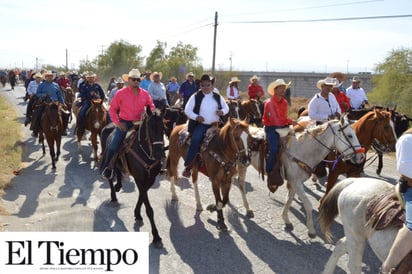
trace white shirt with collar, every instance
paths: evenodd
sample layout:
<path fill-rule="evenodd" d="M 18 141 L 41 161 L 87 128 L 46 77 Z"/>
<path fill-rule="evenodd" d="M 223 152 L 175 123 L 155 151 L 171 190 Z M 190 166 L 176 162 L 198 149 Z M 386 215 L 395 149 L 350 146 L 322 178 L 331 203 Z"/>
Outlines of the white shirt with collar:
<path fill-rule="evenodd" d="M 403 134 L 398 140 L 396 144 L 396 157 L 397 169 L 399 173 L 410 178 L 412 178 L 412 134 L 408 133 L 407 134 Z"/>
<path fill-rule="evenodd" d="M 185 108 L 185 113 L 190 119 L 195 120 L 198 115 L 202 116 L 205 119 L 203 123 L 209 125 L 215 122 L 218 122 L 220 118 L 217 114 L 218 109 L 218 105 L 216 101 L 213 96 L 213 92 L 208 93 L 204 95 L 200 107 L 199 114 L 195 114 L 193 110 L 195 106 L 195 97 L 196 93 L 191 96 L 188 101 Z M 229 112 L 229 108 L 224 99 L 220 94 L 220 103 L 222 108 L 221 111 L 223 111 L 223 115 L 225 115 Z"/>
<path fill-rule="evenodd" d="M 361 105 L 363 102 L 368 100 L 366 96 L 366 94 L 363 88 L 353 89 L 353 87 L 351 85 L 350 87 L 346 89 L 346 94 L 350 99 L 350 103 L 352 108 L 357 109 L 359 109 Z"/>
<path fill-rule="evenodd" d="M 330 92 L 329 92 L 328 96 L 328 100 L 320 95 L 320 93 L 318 93 L 313 97 L 309 103 L 308 107 L 309 117 L 312 120 L 324 122 L 328 121 L 329 116 L 334 115 L 337 113 L 341 114 L 341 112 L 340 107 L 334 95 Z"/>

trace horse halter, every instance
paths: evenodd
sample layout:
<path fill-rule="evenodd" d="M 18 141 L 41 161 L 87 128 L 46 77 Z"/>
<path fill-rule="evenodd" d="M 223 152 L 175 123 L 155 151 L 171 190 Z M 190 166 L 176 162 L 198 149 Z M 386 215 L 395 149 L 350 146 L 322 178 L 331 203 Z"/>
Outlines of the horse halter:
<path fill-rule="evenodd" d="M 239 149 L 239 146 L 238 146 L 233 134 L 231 134 L 232 143 L 235 145 L 236 151 L 236 159 L 243 164 L 248 165 L 250 162 L 250 150 L 247 145 L 247 139 L 244 143 L 243 139 L 242 142 L 243 145 L 241 149 Z M 242 126 L 240 124 L 236 124 L 233 129 L 233 131 Z M 248 135 L 248 132 L 243 129 L 241 129 L 242 131 L 241 135 L 246 132 Z M 244 156 L 241 155 L 244 154 Z M 246 147 L 245 145 L 246 143 Z"/>
<path fill-rule="evenodd" d="M 352 144 L 349 139 L 347 135 L 344 133 L 344 129 L 350 126 L 349 123 L 342 127 L 341 123 L 340 125 L 339 123 L 339 130 L 337 131 L 341 131 L 343 136 L 344 136 L 345 140 L 344 140 L 337 135 L 334 130 L 330 125 L 328 125 L 333 133 L 334 135 L 334 142 L 336 147 L 336 141 L 335 137 L 336 137 L 343 143 L 348 146 L 345 150 L 341 151 L 341 155 L 343 155 L 342 159 L 344 160 L 348 160 L 353 158 L 356 154 L 365 153 L 365 148 L 364 148 L 359 145 L 359 148 L 356 149 Z M 345 156 L 345 151 L 352 149 L 353 152 Z"/>
<path fill-rule="evenodd" d="M 160 147 L 163 151 L 164 140 L 163 142 L 163 135 L 161 136 L 162 140 L 156 140 L 152 141 L 149 132 L 149 124 L 148 124 L 150 117 L 145 117 L 145 119 L 143 119 L 144 125 L 140 125 L 139 127 L 138 134 L 138 143 L 140 148 L 149 160 L 156 160 L 156 158 L 154 154 L 155 149 L 153 148 L 156 146 L 162 146 Z M 142 139 L 141 141 L 142 135 L 142 130 L 143 126 L 145 128 L 145 132 L 146 138 L 145 137 L 146 142 L 148 145 L 149 152 L 148 153 L 142 145 Z"/>
<path fill-rule="evenodd" d="M 57 106 L 56 104 L 57 108 L 57 112 L 58 118 L 57 116 L 57 121 L 56 125 L 53 126 L 53 124 L 51 120 L 51 115 L 46 115 L 48 120 L 50 124 L 50 131 L 55 132 L 59 130 L 59 123 L 58 119 L 60 119 L 61 115 L 58 104 Z M 49 112 L 51 109 L 51 105 L 52 107 L 53 103 L 49 103 L 51 104 L 44 106 L 47 108 L 46 112 Z"/>

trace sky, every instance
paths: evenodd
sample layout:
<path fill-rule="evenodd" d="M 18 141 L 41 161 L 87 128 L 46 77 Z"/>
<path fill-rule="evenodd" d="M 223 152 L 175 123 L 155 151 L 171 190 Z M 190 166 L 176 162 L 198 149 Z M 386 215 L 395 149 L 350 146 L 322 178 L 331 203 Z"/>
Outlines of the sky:
<path fill-rule="evenodd" d="M 69 69 L 77 69 L 80 60 L 92 60 L 100 54 L 113 42 L 123 40 L 142 47 L 142 56 L 147 57 L 159 41 L 167 43 L 166 52 L 179 43 L 189 44 L 197 48 L 198 57 L 205 70 L 212 68 L 215 12 L 217 12 L 215 70 L 238 70 L 278 72 L 312 72 L 327 73 L 338 71 L 353 73 L 364 72 L 373 72 L 376 65 L 385 61 L 392 50 L 412 49 L 412 0 L 290 0 L 286 1 L 270 0 L 211 0 L 203 1 L 163 0 L 151 1 L 129 0 L 72 0 L 68 1 L 52 0 L 20 0 L 2 2 L 0 12 L 0 21 L 2 28 L 2 37 L 0 45 L 0 68 L 35 68 L 45 64 L 60 66 L 66 66 L 66 49 Z M 386 16 L 398 16 L 411 15 L 407 17 L 399 18 L 310 22 L 310 20 Z"/>

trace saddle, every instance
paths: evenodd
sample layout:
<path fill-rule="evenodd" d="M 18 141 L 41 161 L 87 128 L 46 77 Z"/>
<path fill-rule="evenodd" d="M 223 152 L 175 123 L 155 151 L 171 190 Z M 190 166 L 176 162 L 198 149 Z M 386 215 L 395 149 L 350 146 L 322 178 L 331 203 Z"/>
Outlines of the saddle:
<path fill-rule="evenodd" d="M 392 226 L 397 228 L 401 228 L 405 222 L 405 212 L 402 208 L 398 198 L 393 188 L 391 189 L 374 198 L 374 199 L 369 202 L 367 206 L 366 217 L 367 222 L 365 226 L 369 226 L 376 230 L 382 230 L 388 227 Z"/>

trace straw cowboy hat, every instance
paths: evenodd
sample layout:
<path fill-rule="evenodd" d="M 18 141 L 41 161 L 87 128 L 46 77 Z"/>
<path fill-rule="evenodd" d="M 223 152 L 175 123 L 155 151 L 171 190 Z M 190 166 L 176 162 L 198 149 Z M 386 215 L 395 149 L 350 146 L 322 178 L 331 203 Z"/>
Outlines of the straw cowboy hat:
<path fill-rule="evenodd" d="M 154 77 L 158 75 L 159 77 L 160 75 L 160 81 L 162 78 L 162 72 L 154 72 L 150 75 L 150 79 L 153 83 L 154 79 Z"/>
<path fill-rule="evenodd" d="M 130 74 L 124 74 L 123 73 L 122 78 L 126 83 L 129 79 L 130 78 L 140 78 L 140 79 L 142 78 L 140 72 L 137 68 L 132 69 L 129 73 Z"/>
<path fill-rule="evenodd" d="M 277 80 L 269 84 L 269 85 L 267 89 L 268 94 L 272 96 L 274 95 L 274 90 L 279 86 L 284 85 L 286 89 L 287 88 L 290 86 L 291 82 L 286 83 L 283 79 L 277 79 Z"/>
<path fill-rule="evenodd" d="M 123 77 L 118 77 L 115 81 L 114 79 L 114 83 L 119 84 L 124 84 L 124 82 L 122 78 Z"/>
<path fill-rule="evenodd" d="M 338 79 L 340 82 L 344 81 L 347 77 L 345 76 L 347 75 L 341 72 L 333 72 L 335 73 L 331 73 L 329 76 L 329 77 Z"/>
<path fill-rule="evenodd" d="M 43 77 L 50 75 L 54 77 L 56 75 L 50 70 L 48 70 L 43 73 Z"/>
<path fill-rule="evenodd" d="M 325 79 L 322 79 L 317 82 L 317 85 L 316 85 L 319 90 L 322 90 L 322 85 L 327 85 L 332 86 L 332 87 L 337 85 L 338 84 L 338 80 L 334 78 L 330 77 L 326 77 Z"/>
<path fill-rule="evenodd" d="M 352 82 L 360 82 L 360 78 L 357 76 L 353 76 Z"/>
<path fill-rule="evenodd" d="M 187 72 L 185 79 L 186 77 L 186 79 L 190 76 L 194 77 L 195 76 L 193 72 L 189 72 L 188 74 Z"/>
<path fill-rule="evenodd" d="M 253 75 L 249 80 L 250 84 L 251 83 L 255 80 L 259 81 L 260 79 L 261 78 L 256 75 Z"/>
<path fill-rule="evenodd" d="M 96 74 L 94 72 L 91 71 L 87 72 L 88 73 L 84 76 L 87 78 L 92 78 L 96 77 Z"/>
<path fill-rule="evenodd" d="M 237 82 L 241 82 L 240 78 L 239 80 L 238 77 L 232 77 L 230 82 L 228 83 L 231 84 Z"/>
<path fill-rule="evenodd" d="M 39 73 L 35 73 L 33 76 L 33 78 L 39 78 L 43 79 L 43 76 Z"/>

